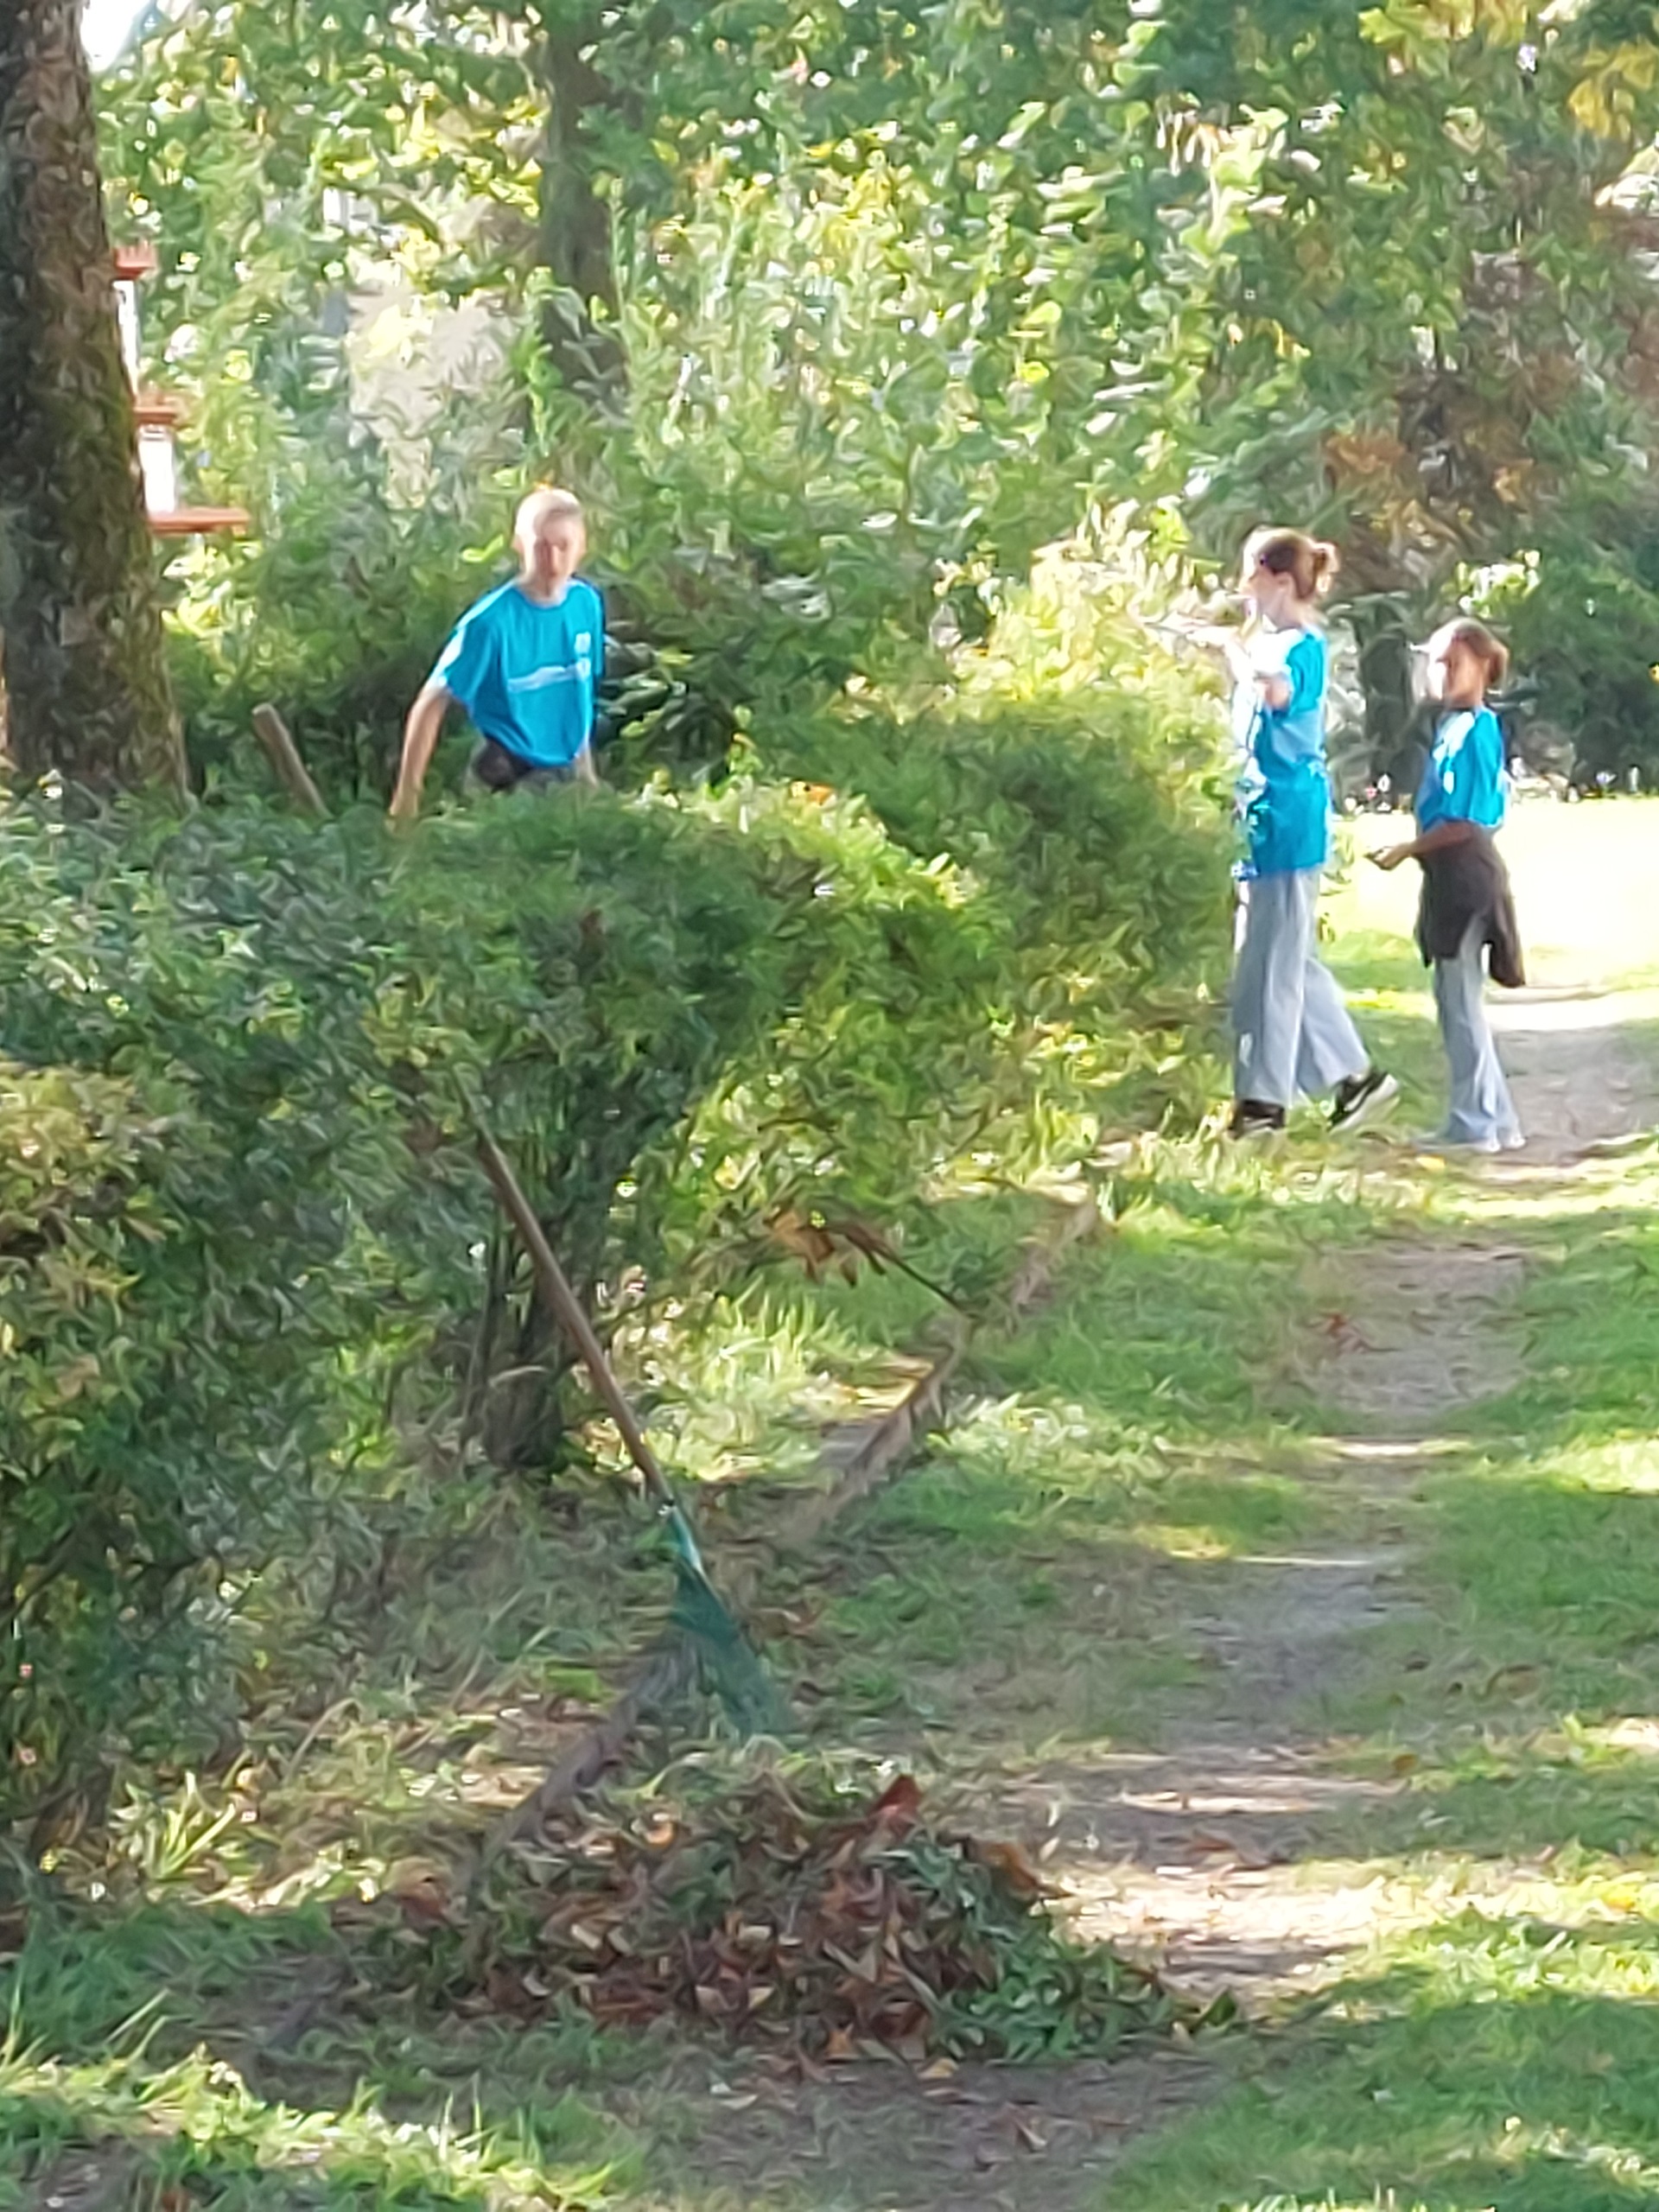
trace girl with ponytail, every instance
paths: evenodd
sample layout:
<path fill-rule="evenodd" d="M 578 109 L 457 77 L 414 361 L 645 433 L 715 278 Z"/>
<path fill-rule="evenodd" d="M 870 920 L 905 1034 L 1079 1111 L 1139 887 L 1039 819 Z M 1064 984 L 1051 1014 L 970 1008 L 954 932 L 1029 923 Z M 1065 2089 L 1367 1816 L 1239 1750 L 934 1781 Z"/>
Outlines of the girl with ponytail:
<path fill-rule="evenodd" d="M 1255 532 L 1244 548 L 1243 591 L 1253 615 L 1250 628 L 1232 657 L 1237 688 L 1236 725 L 1246 756 L 1239 794 L 1248 853 L 1241 868 L 1243 912 L 1231 996 L 1236 1047 L 1232 1135 L 1244 1136 L 1281 1129 L 1297 1096 L 1332 1097 L 1331 1126 L 1353 1128 L 1398 1094 L 1394 1077 L 1373 1065 L 1332 976 L 1313 954 L 1319 880 L 1328 857 L 1331 788 L 1325 752 L 1328 653 L 1317 606 L 1335 579 L 1339 560 L 1334 547 L 1295 531 L 1275 529 Z"/>

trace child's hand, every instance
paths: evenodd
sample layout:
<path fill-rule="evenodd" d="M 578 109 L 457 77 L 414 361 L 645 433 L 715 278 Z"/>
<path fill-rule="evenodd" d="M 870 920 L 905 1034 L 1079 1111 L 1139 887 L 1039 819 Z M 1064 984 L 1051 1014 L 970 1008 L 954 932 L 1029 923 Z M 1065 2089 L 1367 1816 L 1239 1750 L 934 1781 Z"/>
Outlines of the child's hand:
<path fill-rule="evenodd" d="M 1408 842 L 1371 851 L 1368 856 L 1378 868 L 1386 872 L 1391 872 L 1412 855 L 1412 848 Z"/>
<path fill-rule="evenodd" d="M 1236 630 L 1217 623 L 1194 622 L 1168 626 L 1173 634 L 1185 643 L 1224 662 L 1235 681 L 1248 682 L 1253 673 L 1243 642 Z"/>
<path fill-rule="evenodd" d="M 1281 710 L 1288 705 L 1291 696 L 1291 686 L 1288 679 L 1282 672 L 1260 675 L 1257 679 L 1266 704 L 1271 710 Z"/>

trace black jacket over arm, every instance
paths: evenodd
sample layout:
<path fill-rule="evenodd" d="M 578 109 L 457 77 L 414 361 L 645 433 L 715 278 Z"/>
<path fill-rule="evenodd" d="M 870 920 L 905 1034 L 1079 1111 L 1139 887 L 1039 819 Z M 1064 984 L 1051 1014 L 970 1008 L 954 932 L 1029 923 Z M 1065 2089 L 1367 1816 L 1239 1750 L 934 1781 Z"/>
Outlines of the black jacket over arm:
<path fill-rule="evenodd" d="M 1424 963 L 1458 958 L 1471 924 L 1479 921 L 1483 928 L 1491 980 L 1503 988 L 1518 988 L 1525 984 L 1523 957 L 1508 874 L 1489 832 L 1477 826 L 1472 836 L 1453 845 L 1439 848 L 1421 856 L 1423 879 L 1417 926 L 1417 942 Z"/>

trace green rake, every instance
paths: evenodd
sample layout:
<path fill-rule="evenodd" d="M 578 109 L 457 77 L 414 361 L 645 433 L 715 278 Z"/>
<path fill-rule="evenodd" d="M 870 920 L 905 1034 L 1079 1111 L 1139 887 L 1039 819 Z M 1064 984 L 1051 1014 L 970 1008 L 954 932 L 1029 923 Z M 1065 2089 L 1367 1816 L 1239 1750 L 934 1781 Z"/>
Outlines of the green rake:
<path fill-rule="evenodd" d="M 792 1732 L 792 1717 L 742 1627 L 716 1590 L 708 1573 L 692 1527 L 647 1441 L 595 1332 L 573 1290 L 509 1161 L 475 1113 L 479 1157 L 498 1198 L 524 1244 L 544 1299 L 581 1355 L 593 1383 L 622 1438 L 668 1538 L 675 1565 L 677 1590 L 671 1618 L 695 1650 L 704 1684 L 744 1733 L 784 1736 Z"/>

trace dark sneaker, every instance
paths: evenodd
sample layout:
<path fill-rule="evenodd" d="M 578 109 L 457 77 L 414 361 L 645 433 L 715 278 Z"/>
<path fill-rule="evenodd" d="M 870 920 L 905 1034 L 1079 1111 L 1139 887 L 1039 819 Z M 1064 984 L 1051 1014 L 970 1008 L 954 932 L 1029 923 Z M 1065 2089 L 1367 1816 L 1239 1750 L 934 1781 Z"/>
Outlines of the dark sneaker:
<path fill-rule="evenodd" d="M 1239 1139 L 1284 1131 L 1286 1124 L 1286 1109 L 1281 1105 L 1248 1099 L 1235 1101 L 1229 1123 L 1229 1135 Z"/>
<path fill-rule="evenodd" d="M 1396 1079 L 1382 1070 L 1373 1068 L 1362 1076 L 1346 1080 L 1337 1088 L 1330 1116 L 1330 1126 L 1333 1131 L 1355 1129 L 1386 1109 L 1400 1095 Z"/>

